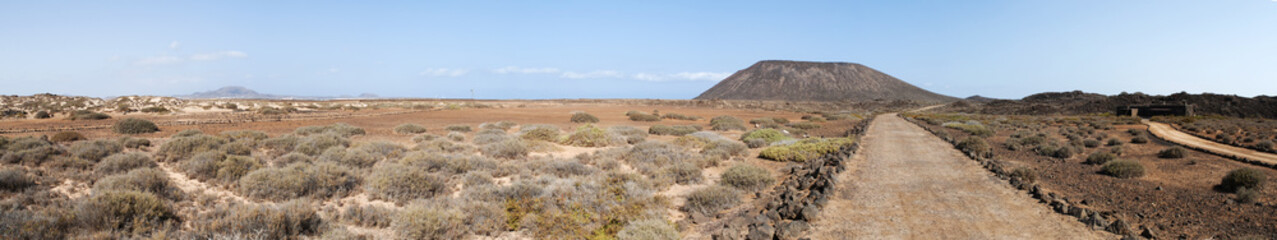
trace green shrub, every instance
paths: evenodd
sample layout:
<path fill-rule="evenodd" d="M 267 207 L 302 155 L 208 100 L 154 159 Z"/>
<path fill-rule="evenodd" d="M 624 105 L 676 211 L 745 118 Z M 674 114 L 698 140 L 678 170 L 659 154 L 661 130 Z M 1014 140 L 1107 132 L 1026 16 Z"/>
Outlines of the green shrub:
<path fill-rule="evenodd" d="M 787 124 L 787 126 L 798 129 L 808 130 L 821 128 L 822 126 L 816 123 L 812 122 L 798 122 L 800 123 L 795 123 Z"/>
<path fill-rule="evenodd" d="M 414 199 L 423 198 L 429 198 L 446 193 L 448 189 L 445 178 L 430 173 L 424 168 L 405 167 L 397 164 L 385 164 L 374 169 L 367 182 L 364 186 L 366 191 L 376 199 L 385 199 L 399 203 L 405 203 Z"/>
<path fill-rule="evenodd" d="M 107 156 L 123 151 L 123 146 L 116 141 L 106 140 L 94 140 L 92 141 L 82 141 L 72 144 L 69 150 L 73 157 L 75 157 L 96 162 Z"/>
<path fill-rule="evenodd" d="M 703 119 L 702 117 L 698 116 L 685 115 L 676 113 L 671 113 L 663 115 L 662 114 L 661 118 L 666 119 L 685 120 L 689 121 L 693 121 Z"/>
<path fill-rule="evenodd" d="M 67 119 L 70 120 L 96 120 L 109 119 L 110 116 L 102 113 L 94 112 L 86 110 L 78 110 L 71 113 Z"/>
<path fill-rule="evenodd" d="M 752 140 L 758 139 L 763 141 L 763 145 L 769 144 L 784 140 L 793 139 L 779 130 L 776 129 L 766 128 L 763 129 L 759 129 L 747 132 L 741 136 L 740 140 L 747 143 Z M 762 146 L 749 146 L 753 148 L 761 147 Z"/>
<path fill-rule="evenodd" d="M 607 130 L 612 134 L 617 135 L 624 139 L 626 143 L 630 144 L 634 144 L 639 143 L 645 141 L 648 136 L 648 133 L 640 129 L 630 126 L 613 126 Z"/>
<path fill-rule="evenodd" d="M 1146 137 L 1142 136 L 1136 136 L 1131 139 L 1130 142 L 1136 144 L 1141 144 L 1148 143 L 1148 139 Z"/>
<path fill-rule="evenodd" d="M 59 132 L 50 137 L 49 140 L 52 142 L 60 143 L 65 142 L 71 142 L 88 139 L 81 134 L 77 132 L 69 131 L 62 131 L 64 132 Z"/>
<path fill-rule="evenodd" d="M 156 124 L 148 120 L 133 118 L 127 118 L 114 123 L 113 128 L 114 132 L 121 134 L 141 134 L 157 132 L 160 130 Z"/>
<path fill-rule="evenodd" d="M 649 128 L 648 133 L 655 135 L 666 135 L 681 136 L 701 131 L 702 128 L 700 126 L 692 125 L 676 125 L 672 126 L 662 125 L 654 125 Z"/>
<path fill-rule="evenodd" d="M 1034 148 L 1035 152 L 1040 155 L 1045 156 L 1063 159 L 1069 158 L 1073 155 L 1074 151 L 1071 147 L 1067 146 L 1059 146 L 1052 144 L 1042 144 Z"/>
<path fill-rule="evenodd" d="M 1160 158 L 1184 158 L 1187 154 L 1187 150 L 1181 147 L 1175 146 L 1159 151 L 1157 155 Z"/>
<path fill-rule="evenodd" d="M 1108 175 L 1120 178 L 1136 178 L 1144 175 L 1145 171 L 1144 167 L 1136 161 L 1130 160 L 1114 160 L 1102 165 L 1101 172 Z"/>
<path fill-rule="evenodd" d="M 1267 176 L 1263 171 L 1253 168 L 1245 167 L 1230 171 L 1221 181 L 1220 186 L 1223 190 L 1231 192 L 1237 192 L 1240 188 L 1244 188 L 1252 190 L 1259 190 L 1267 180 Z"/>
<path fill-rule="evenodd" d="M 98 180 L 93 186 L 93 192 L 120 191 L 138 191 L 150 193 L 169 199 L 181 199 L 182 191 L 175 186 L 170 180 L 166 172 L 152 168 L 141 168 L 132 170 L 122 174 L 111 175 Z"/>
<path fill-rule="evenodd" d="M 294 134 L 302 136 L 333 134 L 343 137 L 348 137 L 356 135 L 362 135 L 366 133 L 364 129 L 356 127 L 343 123 L 334 123 L 336 124 L 321 126 L 308 126 L 295 129 Z"/>
<path fill-rule="evenodd" d="M 769 171 L 757 166 L 740 164 L 732 167 L 722 173 L 720 184 L 751 192 L 761 190 L 773 184 L 776 180 Z"/>
<path fill-rule="evenodd" d="M 739 192 L 735 189 L 727 187 L 714 185 L 700 188 L 688 194 L 686 203 L 682 209 L 690 213 L 698 212 L 707 216 L 715 216 L 717 212 L 732 207 L 740 202 Z"/>
<path fill-rule="evenodd" d="M 1120 140 L 1116 138 L 1111 138 L 1107 140 L 1106 145 L 1107 146 L 1119 146 L 1123 144 L 1124 143 Z"/>
<path fill-rule="evenodd" d="M 112 191 L 96 192 L 90 197 L 79 204 L 76 209 L 76 218 L 89 227 L 97 230 L 118 231 L 137 233 L 144 233 L 159 230 L 171 221 L 180 221 L 169 203 L 154 194 L 148 192 L 132 191 Z"/>
<path fill-rule="evenodd" d="M 48 119 L 52 117 L 52 115 L 47 111 L 42 110 L 37 112 L 36 112 L 34 116 L 37 119 Z"/>
<path fill-rule="evenodd" d="M 988 137 L 992 136 L 995 132 L 984 125 L 977 121 L 968 121 L 967 123 L 951 122 L 945 123 L 941 125 L 948 128 L 961 130 L 971 135 L 983 137 Z"/>
<path fill-rule="evenodd" d="M 702 171 L 700 167 L 692 163 L 686 162 L 679 162 L 672 165 L 666 166 L 664 170 L 665 175 L 673 179 L 676 183 L 683 184 L 689 184 L 698 183 L 703 180 Z"/>
<path fill-rule="evenodd" d="M 396 126 L 393 130 L 394 132 L 400 134 L 418 134 L 426 132 L 427 130 L 425 127 L 417 124 L 406 123 Z"/>
<path fill-rule="evenodd" d="M 577 128 L 574 132 L 567 136 L 562 143 L 568 145 L 582 147 L 603 147 L 616 144 L 618 139 L 615 137 L 610 135 L 604 130 L 590 124 L 586 124 Z"/>
<path fill-rule="evenodd" d="M 680 239 L 678 230 L 672 226 L 666 221 L 658 219 L 646 219 L 648 220 L 633 221 L 628 223 L 621 231 L 617 233 L 617 239 L 632 239 L 655 240 L 675 240 Z"/>
<path fill-rule="evenodd" d="M 253 171 L 239 180 L 239 191 L 249 197 L 271 200 L 286 200 L 309 196 L 319 198 L 326 198 L 336 196 L 343 196 L 357 187 L 359 180 L 357 176 L 347 170 L 348 168 L 329 163 L 310 164 L 302 162 L 282 168 L 266 168 Z"/>
<path fill-rule="evenodd" d="M 1088 139 L 1083 141 L 1083 145 L 1088 148 L 1095 148 L 1100 146 L 1100 141 L 1098 140 L 1092 139 Z"/>
<path fill-rule="evenodd" d="M 847 138 L 827 138 L 823 139 L 805 139 L 794 144 L 768 147 L 761 152 L 759 157 L 766 159 L 777 161 L 789 161 L 804 162 L 807 160 L 817 158 L 825 154 L 837 151 L 843 147 L 853 144 L 854 140 Z"/>
<path fill-rule="evenodd" d="M 595 116 L 585 112 L 581 112 L 573 112 L 570 121 L 574 123 L 596 123 L 600 120 Z"/>
<path fill-rule="evenodd" d="M 111 155 L 105 158 L 95 166 L 95 170 L 98 174 L 107 175 L 125 172 L 139 168 L 150 168 L 158 165 L 147 154 L 136 152 L 131 152 L 129 153 L 120 153 Z"/>
<path fill-rule="evenodd" d="M 1102 165 L 1107 163 L 1116 159 L 1118 157 L 1114 153 L 1102 151 L 1098 151 L 1088 156 L 1084 163 L 1089 164 L 1098 165 Z"/>
<path fill-rule="evenodd" d="M 738 130 L 743 131 L 747 129 L 744 124 L 744 121 L 738 118 L 731 116 L 718 116 L 711 119 L 710 122 L 711 130 L 720 131 Z"/>
<path fill-rule="evenodd" d="M 26 174 L 25 170 L 15 167 L 6 167 L 0 170 L 0 189 L 13 192 L 18 192 L 32 186 L 36 185 L 34 180 Z"/>
<path fill-rule="evenodd" d="M 191 136 L 173 138 L 164 143 L 157 152 L 157 159 L 164 161 L 172 161 L 189 158 L 198 153 L 219 149 L 221 145 L 225 144 L 227 141 L 221 138 L 202 134 Z"/>
<path fill-rule="evenodd" d="M 529 153 L 529 149 L 522 140 L 515 138 L 511 138 L 498 142 L 482 145 L 479 150 L 486 156 L 504 159 L 518 159 L 526 157 Z"/>
<path fill-rule="evenodd" d="M 455 132 L 471 132 L 472 128 L 470 126 L 466 125 L 450 125 L 445 127 L 445 130 Z"/>

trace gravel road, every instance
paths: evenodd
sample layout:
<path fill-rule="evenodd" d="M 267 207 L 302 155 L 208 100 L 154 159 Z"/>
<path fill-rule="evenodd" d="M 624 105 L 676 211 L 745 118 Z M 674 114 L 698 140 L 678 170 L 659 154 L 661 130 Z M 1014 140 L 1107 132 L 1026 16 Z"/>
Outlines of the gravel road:
<path fill-rule="evenodd" d="M 864 149 L 849 162 L 849 170 L 839 175 L 839 190 L 814 224 L 811 239 L 1109 239 L 1114 238 L 1105 232 L 1091 230 L 1078 221 L 1049 211 L 1047 207 L 998 179 L 943 141 L 917 126 L 890 113 L 876 117 L 863 138 Z"/>
<path fill-rule="evenodd" d="M 1272 154 L 1228 145 L 1215 142 L 1197 137 L 1177 130 L 1165 123 L 1155 122 L 1144 120 L 1143 122 L 1148 124 L 1150 132 L 1160 138 L 1179 144 L 1189 146 L 1219 155 L 1230 155 L 1271 164 L 1277 164 L 1277 154 Z"/>

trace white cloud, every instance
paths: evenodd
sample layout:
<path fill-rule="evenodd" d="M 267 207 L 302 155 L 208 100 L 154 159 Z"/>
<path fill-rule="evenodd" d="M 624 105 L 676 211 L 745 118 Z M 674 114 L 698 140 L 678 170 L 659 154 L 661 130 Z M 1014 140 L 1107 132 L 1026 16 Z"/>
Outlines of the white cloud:
<path fill-rule="evenodd" d="M 558 73 L 561 71 L 556 68 L 528 68 L 512 66 L 491 70 L 495 73 L 502 74 L 509 74 L 513 73 L 522 74 L 549 74 Z"/>
<path fill-rule="evenodd" d="M 681 79 L 697 81 L 701 80 L 708 81 L 717 81 L 722 80 L 730 76 L 730 73 L 701 72 L 680 72 L 682 73 L 673 74 L 672 77 Z"/>
<path fill-rule="evenodd" d="M 667 81 L 676 80 L 699 81 L 719 81 L 731 75 L 728 73 L 702 72 L 680 72 L 682 73 L 668 74 L 638 73 L 631 76 L 633 79 L 645 81 Z"/>
<path fill-rule="evenodd" d="M 443 77 L 456 77 L 464 75 L 470 71 L 467 69 L 459 69 L 437 68 L 429 68 L 423 71 L 418 74 L 422 76 Z"/>
<path fill-rule="evenodd" d="M 563 72 L 560 76 L 564 78 L 576 79 L 593 78 L 618 78 L 623 76 L 620 72 L 609 70 L 597 70 L 590 72 L 585 73 L 571 72 L 572 71 Z"/>
<path fill-rule="evenodd" d="M 169 48 L 172 49 L 176 50 L 177 49 L 180 47 L 180 43 L 177 41 L 173 41 L 169 44 Z"/>
<path fill-rule="evenodd" d="M 240 58 L 247 57 L 246 53 L 239 51 L 230 51 L 222 51 L 210 53 L 198 54 L 192 55 L 189 60 L 196 61 L 205 61 L 218 60 L 224 58 Z"/>

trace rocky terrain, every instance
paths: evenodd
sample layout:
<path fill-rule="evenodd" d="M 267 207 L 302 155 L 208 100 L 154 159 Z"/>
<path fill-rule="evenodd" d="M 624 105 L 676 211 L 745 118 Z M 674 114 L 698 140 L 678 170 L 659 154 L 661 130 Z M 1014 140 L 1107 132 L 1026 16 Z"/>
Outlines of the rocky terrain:
<path fill-rule="evenodd" d="M 760 100 L 813 101 L 862 101 L 885 100 L 902 100 L 924 102 L 950 102 L 958 99 L 938 94 L 917 87 L 894 77 L 860 64 L 839 62 L 812 62 L 768 60 L 759 62 L 730 76 L 695 98 L 703 100 L 716 99 Z"/>
<path fill-rule="evenodd" d="M 986 114 L 1039 115 L 1077 115 L 1101 113 L 1111 113 L 1120 106 L 1143 104 L 1191 104 L 1196 115 L 1217 115 L 1235 117 L 1250 117 L 1277 118 L 1277 98 L 1269 96 L 1246 97 L 1210 93 L 1190 94 L 1184 92 L 1167 95 L 1149 95 L 1141 93 L 1124 93 L 1110 96 L 1079 91 L 1069 92 L 1050 92 L 1031 95 L 1018 100 L 967 101 L 953 102 L 942 111 L 949 111 Z"/>

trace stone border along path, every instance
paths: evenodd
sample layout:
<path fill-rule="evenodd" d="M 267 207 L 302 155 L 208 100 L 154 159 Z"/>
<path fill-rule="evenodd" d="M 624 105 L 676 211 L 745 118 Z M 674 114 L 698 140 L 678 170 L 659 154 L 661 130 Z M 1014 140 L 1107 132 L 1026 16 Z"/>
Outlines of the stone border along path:
<path fill-rule="evenodd" d="M 1148 125 L 1148 130 L 1154 137 L 1192 149 L 1251 164 L 1277 169 L 1277 154 L 1267 153 L 1238 147 L 1220 143 L 1198 137 L 1178 130 L 1165 123 L 1155 122 L 1144 119 L 1142 122 Z"/>
<path fill-rule="evenodd" d="M 826 205 L 826 209 L 813 224 L 811 239 L 1107 239 L 1116 237 L 1100 231 L 1095 231 L 1088 225 L 1063 215 L 1052 213 L 1050 209 L 1018 191 L 970 160 L 951 145 L 919 127 L 891 113 L 877 116 L 861 141 L 863 149 L 847 162 L 849 170 L 838 175 L 836 185 L 840 187 Z"/>

